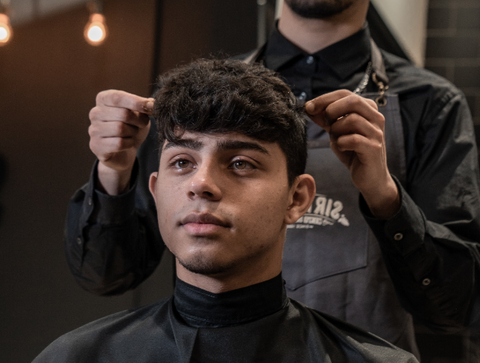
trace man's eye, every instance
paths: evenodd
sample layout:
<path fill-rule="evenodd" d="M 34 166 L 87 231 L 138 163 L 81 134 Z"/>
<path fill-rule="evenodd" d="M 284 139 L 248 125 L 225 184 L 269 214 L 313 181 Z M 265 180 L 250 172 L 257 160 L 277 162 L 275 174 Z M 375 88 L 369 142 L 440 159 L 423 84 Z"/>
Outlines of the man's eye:
<path fill-rule="evenodd" d="M 241 160 L 237 160 L 232 163 L 232 168 L 235 169 L 239 170 L 252 169 L 253 167 L 251 163 Z"/>
<path fill-rule="evenodd" d="M 183 169 L 187 168 L 191 166 L 191 162 L 187 160 L 183 160 L 183 159 L 181 160 L 177 160 L 174 164 L 175 167 L 179 169 Z"/>

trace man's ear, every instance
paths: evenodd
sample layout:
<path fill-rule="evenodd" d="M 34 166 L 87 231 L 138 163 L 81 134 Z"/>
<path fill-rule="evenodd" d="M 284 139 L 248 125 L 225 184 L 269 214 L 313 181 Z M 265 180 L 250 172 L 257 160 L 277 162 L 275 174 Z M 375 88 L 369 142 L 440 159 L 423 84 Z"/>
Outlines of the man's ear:
<path fill-rule="evenodd" d="M 152 172 L 149 179 L 149 188 L 150 192 L 155 200 L 156 183 L 158 178 L 158 172 Z"/>
<path fill-rule="evenodd" d="M 308 174 L 302 174 L 296 178 L 290 190 L 291 194 L 288 207 L 286 211 L 285 218 L 285 224 L 292 224 L 296 222 L 308 209 L 311 205 L 314 199 L 316 190 L 315 182 L 312 176 Z"/>

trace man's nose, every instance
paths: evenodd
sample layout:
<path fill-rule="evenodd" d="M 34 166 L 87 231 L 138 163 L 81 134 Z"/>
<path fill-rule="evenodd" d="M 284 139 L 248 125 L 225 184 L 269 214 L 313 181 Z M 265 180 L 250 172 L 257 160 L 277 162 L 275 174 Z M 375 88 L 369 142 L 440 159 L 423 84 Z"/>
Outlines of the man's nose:
<path fill-rule="evenodd" d="M 200 165 L 192 176 L 190 182 L 188 194 L 190 198 L 200 197 L 201 198 L 205 198 L 211 200 L 219 200 L 222 195 L 221 189 L 219 185 L 221 174 L 217 167 L 209 163 L 208 164 Z"/>

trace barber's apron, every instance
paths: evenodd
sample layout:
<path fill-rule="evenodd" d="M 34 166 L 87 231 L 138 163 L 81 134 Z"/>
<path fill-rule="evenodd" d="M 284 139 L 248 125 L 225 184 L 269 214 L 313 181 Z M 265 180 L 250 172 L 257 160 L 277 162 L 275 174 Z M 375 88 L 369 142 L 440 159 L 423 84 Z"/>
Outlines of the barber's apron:
<path fill-rule="evenodd" d="M 311 307 L 339 318 L 373 333 L 407 350 L 417 353 L 414 337 L 413 322 L 411 317 L 401 306 L 383 261 L 379 246 L 363 217 L 359 209 L 359 192 L 352 183 L 349 171 L 339 160 L 330 148 L 328 135 L 324 133 L 319 138 L 309 141 L 309 146 L 306 172 L 314 177 L 316 184 L 316 194 L 314 202 L 306 214 L 287 230 L 283 264 L 283 275 L 286 281 L 287 292 L 289 296 Z M 401 182 L 405 180 L 405 157 L 402 126 L 399 111 L 398 97 L 394 95 L 387 95 L 387 104 L 379 109 L 385 117 L 385 131 L 388 168 Z M 318 132 L 321 129 L 310 121 L 308 126 L 309 136 Z"/>
<path fill-rule="evenodd" d="M 413 319 L 401 306 L 383 261 L 379 245 L 364 219 L 359 209 L 359 192 L 353 185 L 349 171 L 339 160 L 330 148 L 329 135 L 317 125 L 308 119 L 307 126 L 309 145 L 306 172 L 314 177 L 316 184 L 316 195 L 313 203 L 306 214 L 288 228 L 283 260 L 283 276 L 286 281 L 287 295 L 311 307 L 339 318 L 373 333 L 402 348 L 419 356 L 414 336 Z M 385 117 L 385 133 L 388 165 L 390 173 L 396 176 L 404 186 L 406 179 L 406 168 L 403 130 L 397 94 L 384 94 L 384 105 L 379 105 L 379 110 Z M 382 56 L 377 46 L 372 40 L 372 62 L 373 70 L 384 82 L 388 83 Z M 260 60 L 264 46 L 246 58 L 246 62 Z M 361 95 L 376 100 L 379 93 Z"/>

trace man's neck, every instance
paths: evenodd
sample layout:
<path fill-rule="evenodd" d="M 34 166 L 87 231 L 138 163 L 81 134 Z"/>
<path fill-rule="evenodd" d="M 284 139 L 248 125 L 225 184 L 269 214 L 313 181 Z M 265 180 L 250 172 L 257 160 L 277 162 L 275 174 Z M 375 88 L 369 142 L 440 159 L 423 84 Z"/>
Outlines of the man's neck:
<path fill-rule="evenodd" d="M 286 3 L 284 3 L 278 25 L 278 29 L 284 37 L 309 54 L 312 54 L 352 35 L 362 29 L 366 18 L 366 13 L 368 9 L 368 1 L 357 1 L 342 13 L 326 19 L 310 19 L 301 17 L 290 9 Z"/>
<path fill-rule="evenodd" d="M 256 269 L 254 264 L 250 267 L 241 266 L 237 269 L 232 269 L 223 273 L 212 275 L 205 275 L 189 271 L 176 260 L 176 272 L 179 279 L 189 284 L 210 292 L 216 294 L 234 290 L 257 284 L 271 279 L 279 275 L 281 271 L 282 250 L 272 259 L 276 263 L 261 263 L 262 269 Z"/>

